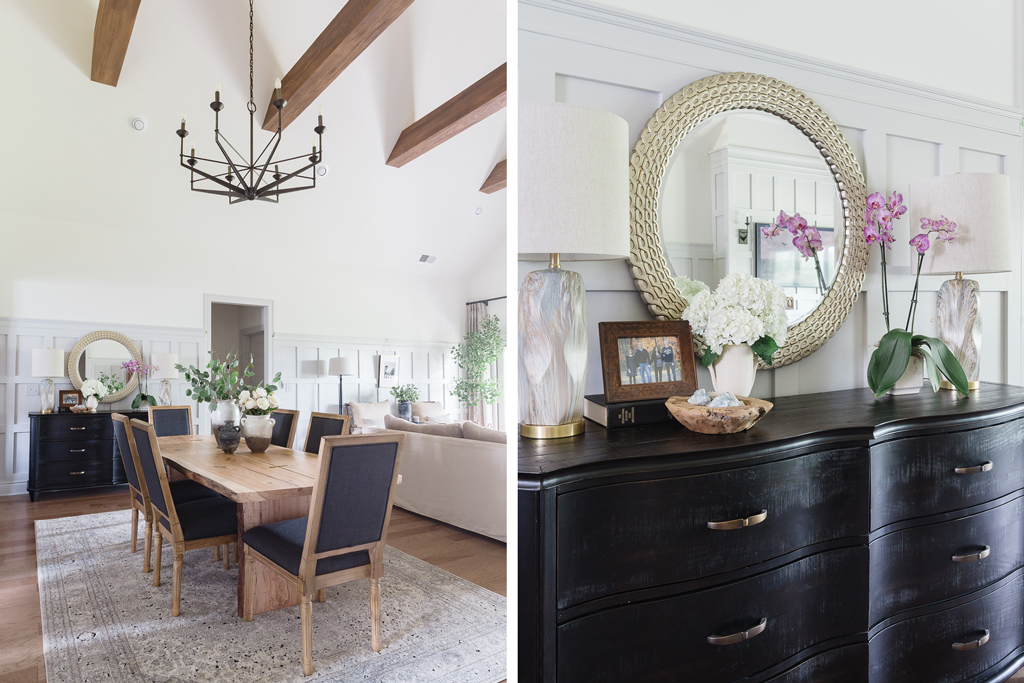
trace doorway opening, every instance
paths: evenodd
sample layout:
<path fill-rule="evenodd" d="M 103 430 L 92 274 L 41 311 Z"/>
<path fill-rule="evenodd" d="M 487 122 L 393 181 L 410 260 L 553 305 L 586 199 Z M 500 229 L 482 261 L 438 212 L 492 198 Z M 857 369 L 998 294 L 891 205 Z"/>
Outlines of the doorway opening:
<path fill-rule="evenodd" d="M 244 380 L 245 384 L 256 385 L 273 376 L 272 367 L 272 302 L 236 298 L 208 296 L 206 309 L 209 349 L 222 362 L 230 352 L 238 356 L 239 370 L 243 370 L 251 360 L 255 375 Z"/>

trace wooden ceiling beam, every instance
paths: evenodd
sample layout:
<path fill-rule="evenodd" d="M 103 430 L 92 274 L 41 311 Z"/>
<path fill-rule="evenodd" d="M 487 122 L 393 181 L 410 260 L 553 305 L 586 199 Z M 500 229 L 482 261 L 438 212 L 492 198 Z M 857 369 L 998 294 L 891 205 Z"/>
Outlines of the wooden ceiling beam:
<path fill-rule="evenodd" d="M 141 0 L 100 0 L 95 24 L 91 71 L 91 81 L 116 87 L 118 82 Z"/>
<path fill-rule="evenodd" d="M 480 192 L 490 194 L 506 188 L 507 182 L 507 160 L 503 160 L 498 162 L 480 188 Z"/>
<path fill-rule="evenodd" d="M 282 129 L 292 122 L 391 24 L 412 4 L 413 0 L 349 0 L 342 9 L 289 71 L 282 80 L 282 97 L 288 102 L 282 111 Z M 264 130 L 277 131 L 277 110 L 270 103 L 263 125 Z"/>
<path fill-rule="evenodd" d="M 507 100 L 506 73 L 507 63 L 502 65 L 451 99 L 403 130 L 387 162 L 388 166 L 401 167 L 482 120 L 504 108 Z"/>

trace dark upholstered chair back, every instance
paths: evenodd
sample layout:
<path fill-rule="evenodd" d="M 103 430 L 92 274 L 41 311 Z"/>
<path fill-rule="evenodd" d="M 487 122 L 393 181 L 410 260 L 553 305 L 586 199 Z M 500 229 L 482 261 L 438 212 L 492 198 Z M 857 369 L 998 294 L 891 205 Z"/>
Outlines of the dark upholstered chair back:
<path fill-rule="evenodd" d="M 295 422 L 298 416 L 297 412 L 277 410 L 272 413 L 272 417 L 275 422 L 271 439 L 272 445 L 291 448 L 292 444 L 290 442 L 294 435 Z"/>
<path fill-rule="evenodd" d="M 164 465 L 158 453 L 154 452 L 150 439 L 148 430 L 133 423 L 131 426 L 143 475 L 152 505 L 170 519 L 170 513 L 168 503 L 165 499 L 160 475 Z"/>
<path fill-rule="evenodd" d="M 154 427 L 157 437 L 169 436 L 192 435 L 191 406 L 169 406 L 167 407 L 149 407 L 150 422 Z"/>
<path fill-rule="evenodd" d="M 328 466 L 317 544 L 314 552 L 319 553 L 378 541 L 382 538 L 384 522 L 387 514 L 398 454 L 399 442 L 334 445 L 329 452 L 330 462 Z"/>
<path fill-rule="evenodd" d="M 143 490 L 140 484 L 140 478 L 135 466 L 135 462 L 132 454 L 127 431 L 127 426 L 128 418 L 119 414 L 112 414 L 113 428 L 117 445 L 124 468 L 126 476 L 131 486 L 139 491 Z"/>
<path fill-rule="evenodd" d="M 349 416 L 344 415 L 337 415 L 326 413 L 319 413 L 313 412 L 311 417 L 304 449 L 306 453 L 319 453 L 321 438 L 328 436 L 348 435 Z"/>

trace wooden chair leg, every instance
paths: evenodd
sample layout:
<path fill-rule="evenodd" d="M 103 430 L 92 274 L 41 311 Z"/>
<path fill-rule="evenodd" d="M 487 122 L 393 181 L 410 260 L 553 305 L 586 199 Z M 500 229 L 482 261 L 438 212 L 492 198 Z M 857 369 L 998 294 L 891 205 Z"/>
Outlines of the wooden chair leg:
<path fill-rule="evenodd" d="M 318 590 L 317 597 L 318 602 L 322 603 L 326 603 L 326 590 L 322 588 Z"/>
<path fill-rule="evenodd" d="M 180 612 L 180 598 L 183 562 L 183 553 L 175 552 L 173 567 L 172 596 L 172 617 L 177 617 Z"/>
<path fill-rule="evenodd" d="M 251 622 L 253 618 L 253 609 L 255 593 L 255 561 L 252 556 L 246 553 L 244 565 L 244 572 L 243 613 L 245 621 Z"/>
<path fill-rule="evenodd" d="M 154 522 L 154 548 L 153 587 L 159 587 L 161 579 L 160 575 L 161 571 L 161 561 L 162 545 L 163 541 L 159 527 Z"/>
<path fill-rule="evenodd" d="M 139 510 L 133 505 L 132 509 L 131 548 L 131 553 L 137 552 L 138 521 L 139 517 Z"/>
<path fill-rule="evenodd" d="M 371 646 L 374 651 L 379 653 L 381 649 L 380 616 L 380 600 L 379 579 L 375 578 L 370 578 L 371 625 Z"/>
<path fill-rule="evenodd" d="M 216 547 L 215 545 L 215 556 L 214 561 L 216 562 L 220 562 L 221 560 L 221 549 L 222 549 L 221 545 L 217 545 Z"/>
<path fill-rule="evenodd" d="M 230 568 L 230 544 L 225 544 L 224 548 L 223 557 L 223 568 L 226 570 Z"/>
<path fill-rule="evenodd" d="M 237 565 L 240 561 L 240 542 L 236 542 L 234 545 L 234 560 Z"/>
<path fill-rule="evenodd" d="M 151 560 L 153 541 L 153 524 L 151 519 L 147 519 L 145 523 L 144 538 L 144 554 L 143 569 L 144 573 L 148 573 L 152 571 Z"/>
<path fill-rule="evenodd" d="M 302 654 L 302 667 L 304 676 L 310 676 L 313 672 L 312 657 L 312 638 L 311 615 L 311 595 L 302 595 L 301 600 L 300 612 L 301 626 Z"/>

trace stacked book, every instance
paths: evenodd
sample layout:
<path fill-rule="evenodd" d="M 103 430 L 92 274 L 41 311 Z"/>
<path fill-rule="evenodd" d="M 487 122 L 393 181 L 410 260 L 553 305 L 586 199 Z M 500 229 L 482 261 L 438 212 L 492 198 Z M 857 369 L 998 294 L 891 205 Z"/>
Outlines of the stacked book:
<path fill-rule="evenodd" d="M 665 399 L 630 401 L 608 404 L 603 394 L 585 396 L 584 411 L 584 417 L 593 421 L 609 429 L 613 429 L 672 421 L 674 419 L 665 404 Z"/>

